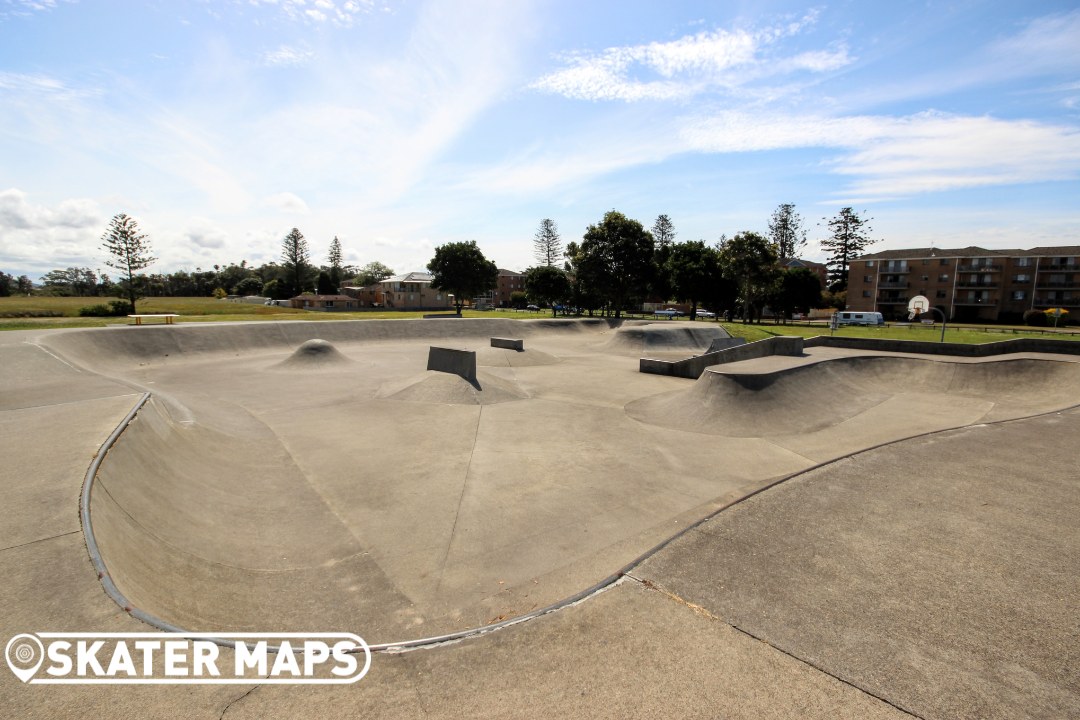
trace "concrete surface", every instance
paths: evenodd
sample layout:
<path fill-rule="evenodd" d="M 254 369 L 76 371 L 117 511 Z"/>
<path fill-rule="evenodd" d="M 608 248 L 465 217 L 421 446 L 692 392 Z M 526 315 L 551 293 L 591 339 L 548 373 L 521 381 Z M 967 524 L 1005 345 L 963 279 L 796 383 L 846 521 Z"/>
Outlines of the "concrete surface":
<path fill-rule="evenodd" d="M 743 378 L 743 423 L 754 423 L 753 402 L 774 420 L 743 438 L 700 420 L 669 428 L 633 414 L 660 401 L 686 413 L 679 393 L 705 392 L 692 381 L 640 374 L 618 333 L 604 322 L 438 322 L 369 323 L 348 321 L 0 334 L 0 416 L 5 504 L 0 520 L 0 641 L 25 631 L 147 630 L 104 595 L 82 544 L 77 512 L 80 484 L 92 454 L 145 388 L 155 395 L 102 463 L 92 512 L 103 554 L 121 589 L 147 611 L 195 630 L 348 630 L 376 643 L 458 630 L 527 612 L 578 592 L 733 501 L 799 471 L 810 470 L 718 514 L 659 550 L 608 591 L 525 623 L 442 647 L 376 656 L 368 678 L 346 687 L 28 687 L 0 667 L 0 704 L 11 717 L 346 716 L 598 717 L 1076 717 L 1078 491 L 1070 453 L 1080 420 L 1074 410 L 986 425 L 1080 403 L 1072 358 L 1030 355 L 1007 363 L 948 367 L 924 359 L 842 361 L 858 351 L 816 347 L 803 358 L 765 358 L 724 367 Z M 853 413 L 836 403 L 804 412 L 820 377 L 835 360 L 859 366 L 856 385 L 886 397 Z M 424 367 L 427 345 L 443 335 L 478 353 L 478 388 L 438 385 Z M 306 340 L 331 342 L 343 362 L 283 365 Z M 968 429 L 918 437 L 812 469 L 843 454 L 952 425 Z M 525 353 L 486 347 L 495 333 L 531 338 Z M 783 386 L 789 412 L 820 426 L 807 432 L 783 426 Z M 897 392 L 888 389 L 908 379 L 927 384 Z"/>

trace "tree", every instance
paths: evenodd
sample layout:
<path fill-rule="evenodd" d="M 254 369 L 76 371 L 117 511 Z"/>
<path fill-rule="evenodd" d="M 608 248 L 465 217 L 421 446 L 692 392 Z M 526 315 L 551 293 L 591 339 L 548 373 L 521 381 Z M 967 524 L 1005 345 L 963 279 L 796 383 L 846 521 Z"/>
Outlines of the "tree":
<path fill-rule="evenodd" d="M 622 310 L 633 296 L 643 296 L 653 278 L 654 244 L 653 236 L 640 223 L 614 210 L 606 213 L 600 224 L 587 226 L 581 247 L 581 269 L 596 282 L 596 288 L 614 309 L 615 318 L 620 317 Z"/>
<path fill-rule="evenodd" d="M 316 289 L 316 292 L 321 295 L 332 295 L 337 293 L 337 286 L 333 283 L 330 271 L 323 270 L 318 273 Z"/>
<path fill-rule="evenodd" d="M 354 281 L 358 286 L 365 287 L 376 283 L 394 275 L 394 271 L 385 265 L 377 261 L 373 261 L 362 267 L 359 272 Z"/>
<path fill-rule="evenodd" d="M 768 236 L 777 248 L 780 259 L 789 259 L 796 258 L 806 243 L 806 231 L 803 226 L 803 219 L 795 210 L 795 204 L 785 203 L 780 205 L 770 218 L 768 225 Z"/>
<path fill-rule="evenodd" d="M 670 269 L 669 262 L 671 254 L 671 250 L 676 234 L 673 223 L 666 214 L 661 214 L 656 220 L 652 228 L 652 232 L 655 242 L 655 261 L 656 269 L 653 280 L 653 293 L 664 301 L 670 299 L 673 291 L 673 280 L 670 275 Z"/>
<path fill-rule="evenodd" d="M 251 275 L 237 283 L 235 290 L 238 295 L 256 295 L 261 292 L 264 284 L 261 279 L 255 275 Z"/>
<path fill-rule="evenodd" d="M 585 262 L 585 258 L 580 245 L 575 242 L 570 242 L 566 247 L 564 269 L 570 284 L 569 298 L 571 303 L 578 311 L 586 310 L 591 318 L 594 310 L 602 305 L 602 299 L 596 289 L 596 280 L 591 273 L 593 268 Z"/>
<path fill-rule="evenodd" d="M 131 314 L 136 312 L 136 303 L 140 296 L 135 274 L 157 261 L 151 254 L 151 247 L 147 234 L 140 233 L 136 220 L 121 212 L 112 218 L 108 227 L 102 238 L 104 248 L 110 255 L 105 264 L 121 273 L 121 285 L 129 301 Z"/>
<path fill-rule="evenodd" d="M 804 312 L 812 307 L 816 307 L 821 301 L 821 285 L 820 280 L 816 273 L 806 268 L 789 268 L 781 271 L 772 293 L 769 299 L 769 303 L 777 314 L 777 319 L 788 319 L 794 311 Z"/>
<path fill-rule="evenodd" d="M 472 298 L 487 292 L 497 286 L 498 278 L 498 269 L 495 263 L 487 260 L 474 241 L 447 243 L 435 249 L 435 255 L 426 267 L 432 275 L 432 287 L 454 295 L 456 312 L 460 314 L 466 298 Z"/>
<path fill-rule="evenodd" d="M 722 276 L 719 255 L 715 249 L 707 246 L 703 241 L 689 241 L 671 245 L 670 256 L 666 265 L 667 273 L 671 280 L 675 299 L 689 302 L 691 306 L 690 319 L 695 320 L 699 303 L 709 295 L 711 287 L 721 280 Z"/>
<path fill-rule="evenodd" d="M 751 311 L 764 301 L 766 294 L 775 279 L 778 258 L 773 244 L 760 234 L 752 232 L 741 232 L 725 242 L 720 251 L 725 274 L 738 284 L 743 307 L 743 323 L 750 323 Z"/>
<path fill-rule="evenodd" d="M 336 235 L 330 243 L 328 254 L 330 284 L 334 287 L 334 292 L 337 293 L 337 288 L 341 286 L 344 275 L 342 263 L 342 250 L 341 243 Z"/>
<path fill-rule="evenodd" d="M 822 247 L 830 253 L 826 263 L 829 270 L 829 289 L 834 291 L 847 290 L 849 261 L 860 254 L 875 241 L 868 235 L 873 230 L 868 224 L 873 218 L 863 219 L 849 207 L 844 207 L 835 218 L 827 220 L 831 236 L 822 241 Z"/>
<path fill-rule="evenodd" d="M 291 297 L 297 296 L 303 292 L 309 266 L 309 254 L 307 241 L 298 228 L 293 228 L 283 240 L 282 253 L 282 259 L 285 270 L 284 284 Z"/>
<path fill-rule="evenodd" d="M 18 294 L 29 296 L 33 291 L 33 283 L 27 275 L 20 275 L 16 281 Z M 107 280 L 107 276 L 102 275 L 103 280 Z"/>
<path fill-rule="evenodd" d="M 563 253 L 561 241 L 556 223 L 552 219 L 546 218 L 541 221 L 539 228 L 534 236 L 534 256 L 539 265 L 554 267 Z"/>
<path fill-rule="evenodd" d="M 12 275 L 0 271 L 0 297 L 6 297 L 11 296 L 16 285 L 16 278 Z"/>
<path fill-rule="evenodd" d="M 546 265 L 536 266 L 525 271 L 525 287 L 527 296 L 538 304 L 551 304 L 554 318 L 557 313 L 556 305 L 568 299 L 571 294 L 571 285 L 566 272 L 558 268 Z"/>

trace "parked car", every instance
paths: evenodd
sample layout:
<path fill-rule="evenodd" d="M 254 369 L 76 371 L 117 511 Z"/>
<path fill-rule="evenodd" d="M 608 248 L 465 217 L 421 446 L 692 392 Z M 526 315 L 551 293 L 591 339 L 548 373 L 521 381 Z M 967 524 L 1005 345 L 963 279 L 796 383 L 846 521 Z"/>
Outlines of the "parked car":
<path fill-rule="evenodd" d="M 716 314 L 710 311 L 704 310 L 698 310 L 696 314 L 697 317 L 708 318 L 715 318 Z"/>
<path fill-rule="evenodd" d="M 654 316 L 659 317 L 665 317 L 669 319 L 682 315 L 680 311 L 673 309 L 665 309 L 661 310 L 654 311 Z"/>
<path fill-rule="evenodd" d="M 532 311 L 538 311 L 540 310 L 539 306 L 538 306 L 534 304 L 530 304 L 526 306 L 526 309 Z"/>

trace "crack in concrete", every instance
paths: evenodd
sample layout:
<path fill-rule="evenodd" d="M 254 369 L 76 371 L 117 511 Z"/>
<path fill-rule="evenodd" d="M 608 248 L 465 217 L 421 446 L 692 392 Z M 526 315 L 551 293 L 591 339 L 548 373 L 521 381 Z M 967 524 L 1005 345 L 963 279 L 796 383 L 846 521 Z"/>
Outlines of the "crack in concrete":
<path fill-rule="evenodd" d="M 917 720 L 927 720 L 925 717 L 851 681 L 837 675 L 824 668 L 749 631 L 713 613 L 702 606 L 689 601 L 652 580 L 640 578 L 625 572 L 625 577 L 637 582 L 647 589 L 656 592 L 706 618 L 723 623 L 739 633 L 786 656 L 859 692 L 875 699 Z"/>
<path fill-rule="evenodd" d="M 223 720 L 226 714 L 233 705 L 241 702 L 261 686 L 256 684 L 251 687 L 242 694 L 227 703 L 220 713 L 218 720 Z"/>
<path fill-rule="evenodd" d="M 436 586 L 435 593 L 437 596 L 440 590 L 446 565 L 450 552 L 458 523 L 470 472 L 478 440 L 483 410 L 483 406 L 480 404 L 475 430 L 473 443 L 464 475 L 463 482 L 456 510 L 453 524 L 439 571 L 439 578 Z"/>
<path fill-rule="evenodd" d="M 80 533 L 82 530 L 75 530 L 47 537 L 37 539 L 4 548 L 0 548 L 0 552 L 4 552 L 9 550 L 13 550 L 48 541 Z"/>

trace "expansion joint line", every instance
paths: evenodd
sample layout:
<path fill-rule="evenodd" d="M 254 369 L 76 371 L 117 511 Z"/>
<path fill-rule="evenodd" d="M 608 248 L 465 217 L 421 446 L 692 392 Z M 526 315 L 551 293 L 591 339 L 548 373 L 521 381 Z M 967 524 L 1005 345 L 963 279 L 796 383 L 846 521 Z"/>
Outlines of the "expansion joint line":
<path fill-rule="evenodd" d="M 691 602 L 653 581 L 637 577 L 629 572 L 625 572 L 625 577 L 638 583 L 649 590 L 654 591 L 702 616 L 715 621 L 723 623 L 742 635 L 779 652 L 801 664 L 811 668 L 863 694 L 873 698 L 911 717 L 920 720 L 926 720 L 926 718 L 872 691 L 838 675 L 813 662 L 799 656 L 719 616 L 700 605 Z"/>
<path fill-rule="evenodd" d="M 436 595 L 441 588 L 441 584 L 459 519 L 473 459 L 477 445 L 483 410 L 483 405 L 479 405 L 478 413 L 472 446 L 464 474 L 454 519 L 439 573 L 439 579 L 436 586 Z"/>

